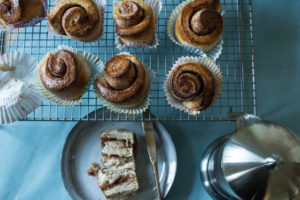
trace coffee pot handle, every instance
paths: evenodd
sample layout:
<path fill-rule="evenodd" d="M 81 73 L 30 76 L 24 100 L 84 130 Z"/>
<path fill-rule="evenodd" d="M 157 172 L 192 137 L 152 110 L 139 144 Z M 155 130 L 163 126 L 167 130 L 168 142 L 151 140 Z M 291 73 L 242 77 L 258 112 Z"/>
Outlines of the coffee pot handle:
<path fill-rule="evenodd" d="M 237 118 L 236 126 L 236 130 L 240 129 L 241 128 L 252 124 L 259 123 L 263 122 L 263 120 L 257 116 L 249 114 L 244 114 Z"/>

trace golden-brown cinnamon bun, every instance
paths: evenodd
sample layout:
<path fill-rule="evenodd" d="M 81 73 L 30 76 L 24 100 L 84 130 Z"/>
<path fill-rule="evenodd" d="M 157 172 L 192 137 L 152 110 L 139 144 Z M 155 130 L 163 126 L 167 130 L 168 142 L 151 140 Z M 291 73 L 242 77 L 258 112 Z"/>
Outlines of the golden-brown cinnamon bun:
<path fill-rule="evenodd" d="M 101 35 L 102 31 L 103 21 L 102 16 L 103 18 L 103 12 L 101 8 L 92 0 L 57 0 L 55 4 L 51 10 L 48 14 L 48 19 L 51 29 L 58 34 L 62 35 L 66 35 L 71 38 L 76 40 L 85 41 L 92 41 L 96 39 Z"/>
<path fill-rule="evenodd" d="M 138 58 L 132 55 L 117 55 L 110 59 L 106 64 L 104 69 L 105 73 L 104 77 L 98 78 L 95 82 L 97 89 L 103 98 L 112 103 L 120 107 L 128 108 L 132 108 L 137 106 L 141 104 L 144 100 L 146 96 L 149 86 L 148 77 L 145 66 L 143 64 Z"/>
<path fill-rule="evenodd" d="M 41 63 L 39 71 L 41 81 L 44 87 L 58 97 L 62 99 L 69 100 L 74 100 L 79 99 L 82 95 L 88 82 L 90 81 L 91 75 L 90 69 L 88 65 L 81 57 L 70 51 L 65 50 L 61 50 L 54 54 L 48 54 L 45 58 Z"/>
<path fill-rule="evenodd" d="M 182 104 L 192 110 L 200 111 L 204 110 L 210 106 L 214 97 L 215 93 L 215 81 L 212 72 L 200 63 L 192 62 L 185 62 L 178 65 L 173 68 L 169 76 L 168 80 L 169 88 L 173 96 L 177 99 L 182 102 Z"/>
<path fill-rule="evenodd" d="M 113 13 L 115 24 L 115 32 L 125 44 L 134 44 L 139 43 L 148 44 L 152 44 L 154 40 L 155 30 L 156 19 L 153 12 L 152 8 L 146 3 L 140 0 L 123 0 L 117 4 L 114 8 Z"/>
<path fill-rule="evenodd" d="M 198 48 L 206 52 L 213 48 L 220 38 L 223 30 L 223 20 L 220 14 L 221 6 L 219 0 L 196 0 L 191 2 L 184 6 L 177 18 L 175 28 L 175 34 L 179 42 L 184 44 Z"/>
<path fill-rule="evenodd" d="M 0 0 L 0 22 L 7 28 L 12 26 L 15 25 L 28 22 L 37 17 L 45 17 L 46 15 L 46 11 L 43 4 L 41 0 Z"/>

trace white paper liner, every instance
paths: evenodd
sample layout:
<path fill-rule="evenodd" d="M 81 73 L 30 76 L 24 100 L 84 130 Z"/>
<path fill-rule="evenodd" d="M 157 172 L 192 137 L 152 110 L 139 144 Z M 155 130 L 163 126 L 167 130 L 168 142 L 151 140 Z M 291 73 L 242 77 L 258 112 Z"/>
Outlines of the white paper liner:
<path fill-rule="evenodd" d="M 5 28 L 7 27 L 4 27 L 0 22 L 0 31 L 10 31 L 18 28 L 27 27 L 35 26 L 37 24 L 43 21 L 47 16 L 47 0 L 39 0 L 43 2 L 43 7 L 45 15 L 46 16 L 40 17 L 38 17 L 34 18 L 28 22 L 26 22 L 14 25 L 11 27 Z"/>
<path fill-rule="evenodd" d="M 156 29 L 158 21 L 158 17 L 161 11 L 162 5 L 161 0 L 145 0 L 145 4 L 146 2 L 152 9 L 154 13 L 156 20 L 154 38 L 153 42 L 151 45 L 142 43 L 128 44 L 123 43 L 119 37 L 120 36 L 116 35 L 115 43 L 117 48 L 120 50 L 127 47 L 136 48 L 146 48 L 144 47 L 152 48 L 156 48 L 159 44 L 159 40 L 157 36 Z M 113 9 L 119 2 L 119 0 L 114 0 L 113 3 Z"/>
<path fill-rule="evenodd" d="M 149 107 L 150 103 L 150 93 L 151 85 L 156 76 L 154 71 L 148 67 L 146 67 L 147 75 L 148 75 L 149 87 L 146 96 L 144 100 L 138 107 L 132 108 L 123 108 L 116 106 L 118 105 L 113 104 L 102 97 L 102 96 L 97 89 L 97 88 L 94 82 L 94 91 L 98 100 L 102 103 L 104 107 L 106 107 L 110 110 L 117 113 L 130 114 L 140 114 L 144 112 Z M 97 77 L 104 77 L 104 65 L 103 67 L 99 72 L 97 75 Z M 117 55 L 131 55 L 130 53 L 126 52 L 122 52 Z"/>
<path fill-rule="evenodd" d="M 175 98 L 171 92 L 169 88 L 169 84 L 168 80 L 172 70 L 177 66 L 183 63 L 188 62 L 193 62 L 200 63 L 205 66 L 205 67 L 211 71 L 214 78 L 215 84 L 215 91 L 214 96 L 210 105 L 210 106 L 214 104 L 216 100 L 220 97 L 222 90 L 222 75 L 220 69 L 213 60 L 207 57 L 181 57 L 176 61 L 171 70 L 170 70 L 164 83 L 164 89 L 167 101 L 171 106 L 180 110 L 186 112 L 191 115 L 196 115 L 201 113 L 201 111 L 198 111 L 192 110 L 183 105 L 182 102 Z"/>
<path fill-rule="evenodd" d="M 88 41 L 85 41 L 77 40 L 85 43 L 90 43 L 100 41 L 102 39 L 104 31 L 103 29 L 104 27 L 104 15 L 106 4 L 106 0 L 93 0 L 97 5 L 99 10 L 101 10 L 101 15 L 100 19 L 102 20 L 101 22 L 102 26 L 102 30 L 98 37 L 92 40 Z M 66 35 L 61 35 L 52 30 L 52 28 L 51 28 L 49 23 L 48 22 L 47 29 L 49 35 L 54 35 L 63 37 L 67 39 L 73 39 L 71 38 Z"/>
<path fill-rule="evenodd" d="M 68 46 L 62 45 L 60 45 L 54 50 L 50 52 L 51 54 L 55 54 L 57 52 L 61 50 L 67 50 L 72 52 L 79 56 L 85 60 L 90 68 L 91 72 L 91 79 L 87 85 L 80 98 L 73 100 L 66 100 L 58 97 L 50 91 L 44 87 L 41 81 L 39 73 L 39 69 L 42 62 L 46 57 L 49 53 L 45 55 L 44 57 L 38 65 L 35 71 L 34 77 L 35 83 L 38 89 L 44 97 L 51 101 L 56 103 L 57 104 L 66 106 L 67 105 L 73 106 L 81 102 L 81 99 L 84 93 L 88 90 L 90 86 L 95 80 L 97 76 L 96 75 L 103 66 L 103 62 L 96 56 L 88 52 L 81 50 L 76 49 Z"/>
<path fill-rule="evenodd" d="M 16 121 L 24 118 L 30 113 L 38 107 L 42 102 L 42 97 L 39 93 L 34 84 L 33 77 L 33 73 L 38 62 L 34 57 L 23 52 L 13 52 L 0 56 L 0 63 L 1 67 L 0 74 L 0 124 L 5 124 L 12 123 Z M 4 71 L 4 65 L 6 66 Z"/>
<path fill-rule="evenodd" d="M 202 51 L 202 50 L 195 47 L 183 44 L 178 41 L 175 34 L 175 26 L 177 18 L 184 6 L 193 1 L 195 0 L 187 0 L 178 5 L 172 12 L 170 17 L 169 18 L 167 28 L 168 34 L 170 39 L 176 44 L 182 47 L 188 51 L 199 56 L 208 57 L 215 61 L 217 59 L 218 59 L 222 51 L 223 47 L 223 41 L 222 37 L 221 37 L 213 48 L 207 52 Z M 224 11 L 223 8 L 221 8 L 220 12 L 223 16 Z"/>

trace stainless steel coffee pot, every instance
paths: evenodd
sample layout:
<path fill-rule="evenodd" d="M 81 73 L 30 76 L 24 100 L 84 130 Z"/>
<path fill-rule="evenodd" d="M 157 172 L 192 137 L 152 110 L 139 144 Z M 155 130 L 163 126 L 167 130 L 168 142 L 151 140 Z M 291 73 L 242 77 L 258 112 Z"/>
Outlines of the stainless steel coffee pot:
<path fill-rule="evenodd" d="M 257 116 L 246 114 L 237 119 L 236 131 L 232 134 L 219 138 L 210 145 L 206 151 L 201 161 L 200 171 L 203 184 L 208 193 L 215 199 L 226 200 L 291 200 L 300 199 L 300 139 L 291 131 L 278 125 L 264 121 Z"/>

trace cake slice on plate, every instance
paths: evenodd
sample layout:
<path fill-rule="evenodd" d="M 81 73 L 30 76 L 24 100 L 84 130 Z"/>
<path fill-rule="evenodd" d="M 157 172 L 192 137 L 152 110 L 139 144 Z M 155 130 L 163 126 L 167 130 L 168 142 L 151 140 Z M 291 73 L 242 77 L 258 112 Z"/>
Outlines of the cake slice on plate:
<path fill-rule="evenodd" d="M 100 135 L 102 150 L 102 155 L 101 160 L 103 168 L 101 168 L 97 163 L 93 163 L 91 167 L 88 171 L 88 174 L 97 177 L 99 186 L 108 200 L 124 200 L 138 192 L 139 186 L 136 174 L 135 156 L 136 152 L 136 138 L 134 133 L 124 129 L 117 129 L 115 130 L 106 130 L 102 131 Z"/>

